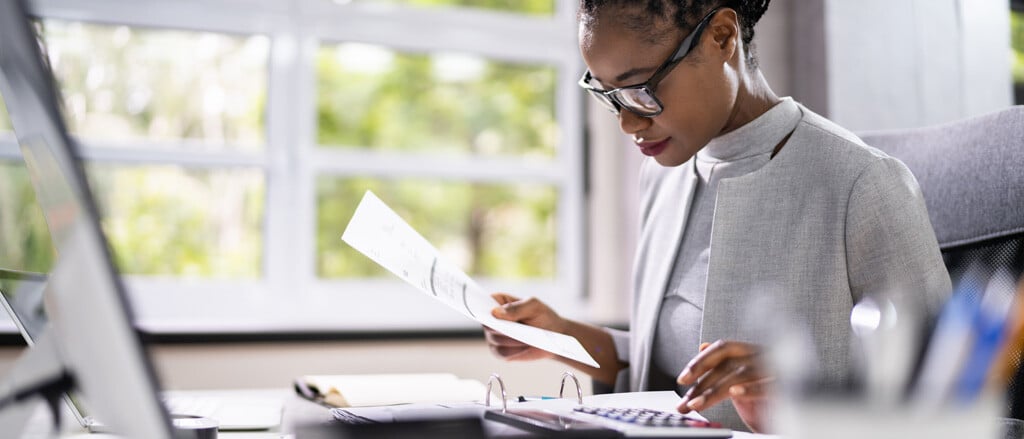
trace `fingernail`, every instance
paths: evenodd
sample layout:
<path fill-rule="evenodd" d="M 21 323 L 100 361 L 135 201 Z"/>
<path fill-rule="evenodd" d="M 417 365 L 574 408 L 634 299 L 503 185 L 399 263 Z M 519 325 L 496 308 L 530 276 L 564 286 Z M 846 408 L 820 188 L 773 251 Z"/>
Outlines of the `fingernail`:
<path fill-rule="evenodd" d="M 691 372 L 689 368 L 685 368 L 682 373 L 677 380 L 678 383 L 683 384 L 689 384 L 689 382 L 692 378 L 691 376 Z"/>
<path fill-rule="evenodd" d="M 731 395 L 736 396 L 745 395 L 746 391 L 745 387 L 741 385 L 735 385 L 731 387 L 730 387 L 729 391 Z"/>
<path fill-rule="evenodd" d="M 688 407 L 694 410 L 699 410 L 702 405 L 704 404 L 705 400 L 705 396 L 702 395 L 690 401 L 686 404 L 687 406 Z"/>

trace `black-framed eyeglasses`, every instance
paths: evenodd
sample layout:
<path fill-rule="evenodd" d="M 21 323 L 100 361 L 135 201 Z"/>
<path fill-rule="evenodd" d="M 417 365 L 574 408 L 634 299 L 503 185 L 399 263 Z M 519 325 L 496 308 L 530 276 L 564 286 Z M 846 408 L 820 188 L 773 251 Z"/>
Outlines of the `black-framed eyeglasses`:
<path fill-rule="evenodd" d="M 578 84 L 608 109 L 618 115 L 623 108 L 643 117 L 653 117 L 659 115 L 663 110 L 663 104 L 654 96 L 658 84 L 693 48 L 700 40 L 700 36 L 710 20 L 720 8 L 716 8 L 706 15 L 689 35 L 683 39 L 678 49 L 662 64 L 646 82 L 605 91 L 590 85 L 593 78 L 588 68 Z"/>

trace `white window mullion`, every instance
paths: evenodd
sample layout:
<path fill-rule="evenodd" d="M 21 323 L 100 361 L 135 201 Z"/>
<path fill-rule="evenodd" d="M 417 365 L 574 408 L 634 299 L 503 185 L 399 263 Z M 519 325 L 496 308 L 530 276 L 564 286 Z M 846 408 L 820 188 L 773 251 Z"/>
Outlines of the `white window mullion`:
<path fill-rule="evenodd" d="M 466 181 L 559 183 L 566 178 L 564 168 L 556 161 L 545 161 L 533 162 L 517 159 L 488 158 L 395 152 L 391 153 L 360 150 L 348 150 L 342 151 L 323 148 L 311 151 L 312 159 L 310 165 L 317 173 L 344 176 L 375 176 L 386 177 L 399 176 L 419 178 L 457 179 Z"/>
<path fill-rule="evenodd" d="M 385 14 L 378 8 L 356 4 L 342 6 L 316 0 L 313 7 L 304 11 L 304 18 L 319 37 L 326 41 L 346 42 L 350 41 L 384 45 L 401 51 L 428 52 L 438 51 L 475 53 L 491 59 L 519 62 L 543 62 L 556 63 L 564 59 L 566 45 L 575 39 L 574 33 L 567 34 L 557 19 L 524 17 L 518 15 L 475 10 L 424 10 L 412 8 L 398 8 Z"/>
<path fill-rule="evenodd" d="M 30 3 L 31 12 L 35 15 L 60 20 L 106 23 L 139 27 L 173 28 L 183 30 L 246 34 L 267 34 L 281 30 L 286 22 L 275 18 L 286 17 L 293 2 L 280 0 L 179 0 L 170 2 L 161 0 L 92 0 L 85 2 L 78 0 L 36 0 Z"/>
<path fill-rule="evenodd" d="M 584 297 L 584 272 L 585 264 L 584 243 L 587 219 L 584 214 L 584 196 L 583 175 L 584 162 L 582 128 L 582 108 L 579 91 L 572 86 L 577 78 L 580 70 L 579 56 L 576 52 L 565 49 L 567 53 L 558 70 L 559 84 L 557 91 L 556 109 L 560 132 L 560 140 L 558 156 L 559 163 L 563 169 L 565 178 L 561 187 L 558 210 L 558 234 L 559 240 L 557 261 L 559 269 L 558 285 L 564 288 L 557 300 L 566 305 L 559 308 L 567 310 L 581 310 L 585 308 L 577 305 Z"/>
<path fill-rule="evenodd" d="M 296 152 L 295 168 L 298 173 L 294 196 L 296 204 L 291 226 L 296 228 L 296 237 L 295 252 L 291 263 L 297 265 L 299 278 L 295 279 L 298 284 L 308 287 L 314 285 L 318 281 L 316 272 L 317 256 L 316 237 L 317 233 L 316 170 L 314 164 L 317 160 L 314 154 L 317 142 L 317 75 L 315 67 L 319 41 L 315 36 L 306 31 L 308 23 L 301 19 L 302 29 L 295 32 L 300 42 L 298 56 L 295 63 L 298 77 L 294 98 L 297 102 L 294 122 L 298 132 L 292 143 L 292 147 Z M 340 240 L 342 229 L 337 233 Z"/>
<path fill-rule="evenodd" d="M 191 152 L 176 148 L 156 147 L 150 148 L 141 143 L 131 147 L 102 147 L 92 146 L 92 142 L 80 143 L 79 152 L 83 158 L 91 162 L 116 162 L 130 164 L 144 164 L 177 165 L 194 168 L 256 167 L 266 166 L 266 159 L 262 154 L 234 152 Z"/>
<path fill-rule="evenodd" d="M 298 188 L 297 149 L 294 141 L 299 133 L 297 126 L 301 106 L 296 93 L 302 81 L 299 64 L 301 58 L 297 30 L 300 24 L 293 21 L 291 27 L 286 31 L 273 35 L 268 74 L 268 102 L 266 110 L 267 131 L 266 206 L 264 213 L 264 235 L 265 243 L 263 263 L 265 281 L 272 292 L 285 295 L 298 276 L 300 268 L 292 262 L 299 250 L 295 245 L 295 236 L 300 233 L 296 228 L 291 213 L 296 211 Z"/>

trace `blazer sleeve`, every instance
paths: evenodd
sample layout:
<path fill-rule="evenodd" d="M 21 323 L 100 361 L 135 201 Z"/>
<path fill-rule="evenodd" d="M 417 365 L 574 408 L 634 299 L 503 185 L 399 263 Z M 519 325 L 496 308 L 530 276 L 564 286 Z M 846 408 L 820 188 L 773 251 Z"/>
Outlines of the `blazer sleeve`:
<path fill-rule="evenodd" d="M 896 158 L 882 157 L 871 162 L 856 179 L 851 192 L 847 211 L 846 236 L 849 281 L 854 304 L 865 295 L 894 292 L 923 309 L 929 318 L 934 318 L 950 294 L 952 288 L 918 183 L 906 166 Z"/>

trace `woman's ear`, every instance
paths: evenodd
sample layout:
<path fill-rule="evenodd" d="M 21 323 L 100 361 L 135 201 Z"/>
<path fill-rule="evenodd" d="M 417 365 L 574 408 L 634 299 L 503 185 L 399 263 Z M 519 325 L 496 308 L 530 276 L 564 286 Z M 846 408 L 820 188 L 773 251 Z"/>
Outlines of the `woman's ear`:
<path fill-rule="evenodd" d="M 720 11 L 711 19 L 705 32 L 708 36 L 705 43 L 708 47 L 707 55 L 721 59 L 723 62 L 732 59 L 740 49 L 741 39 L 741 33 L 738 16 L 734 10 L 729 8 L 725 8 Z"/>

